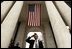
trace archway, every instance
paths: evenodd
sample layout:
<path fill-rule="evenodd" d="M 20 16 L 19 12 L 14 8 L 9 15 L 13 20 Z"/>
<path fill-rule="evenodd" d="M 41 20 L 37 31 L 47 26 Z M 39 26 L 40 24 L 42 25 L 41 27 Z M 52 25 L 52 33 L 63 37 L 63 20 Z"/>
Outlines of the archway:
<path fill-rule="evenodd" d="M 42 41 L 43 42 L 43 46 L 44 46 L 44 42 L 43 35 L 41 32 L 30 32 L 27 34 L 27 38 L 31 36 L 35 33 L 38 35 L 38 39 Z M 29 43 L 26 42 L 26 44 L 25 48 L 29 48 Z M 32 39 L 34 39 L 33 37 Z"/>

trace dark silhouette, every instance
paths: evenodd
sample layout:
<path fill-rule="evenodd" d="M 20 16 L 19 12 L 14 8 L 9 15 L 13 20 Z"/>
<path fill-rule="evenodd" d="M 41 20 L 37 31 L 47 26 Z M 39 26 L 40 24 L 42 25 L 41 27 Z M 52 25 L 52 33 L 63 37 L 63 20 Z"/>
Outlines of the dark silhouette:
<path fill-rule="evenodd" d="M 16 46 L 12 47 L 15 48 L 21 48 L 19 46 L 19 42 L 17 42 Z"/>
<path fill-rule="evenodd" d="M 18 41 L 15 47 L 13 41 L 9 47 L 10 48 L 21 48 L 19 47 L 19 43 Z"/>
<path fill-rule="evenodd" d="M 27 38 L 26 41 L 27 42 L 30 44 L 29 48 L 33 48 L 33 47 L 35 40 L 37 40 L 38 38 L 37 34 L 36 33 L 30 37 Z M 38 40 L 38 42 L 39 48 L 43 48 L 43 46 L 42 41 L 40 41 Z M 34 40 L 29 40 L 33 37 L 36 39 Z"/>
<path fill-rule="evenodd" d="M 14 47 L 14 41 L 12 39 L 9 47 L 10 48 Z"/>

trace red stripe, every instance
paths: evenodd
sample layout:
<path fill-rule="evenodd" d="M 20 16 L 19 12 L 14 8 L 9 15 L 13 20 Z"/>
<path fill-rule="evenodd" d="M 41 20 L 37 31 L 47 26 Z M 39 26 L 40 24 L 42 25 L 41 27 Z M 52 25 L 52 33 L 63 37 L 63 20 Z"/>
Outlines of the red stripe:
<path fill-rule="evenodd" d="M 33 11 L 32 14 L 32 22 L 31 27 L 33 24 Z"/>
<path fill-rule="evenodd" d="M 35 19 L 34 20 L 35 14 L 35 10 L 33 13 L 33 25 L 34 27 L 34 23 Z"/>
<path fill-rule="evenodd" d="M 31 11 L 30 13 L 30 19 L 29 23 L 30 21 L 29 25 L 30 27 L 31 23 Z"/>
<path fill-rule="evenodd" d="M 32 14 L 32 22 L 31 27 L 33 24 L 33 11 Z"/>
<path fill-rule="evenodd" d="M 38 17 L 37 19 L 38 15 L 38 5 L 36 5 L 36 27 L 37 25 Z"/>
<path fill-rule="evenodd" d="M 33 21 L 33 11 L 32 14 L 31 25 L 32 27 Z"/>
<path fill-rule="evenodd" d="M 35 21 L 34 17 L 35 19 L 35 11 L 34 9 L 33 18 L 33 27 L 34 25 Z"/>
<path fill-rule="evenodd" d="M 32 26 L 32 11 L 31 14 L 31 25 L 29 26 Z"/>
<path fill-rule="evenodd" d="M 38 22 L 37 20 L 38 24 L 37 26 L 39 26 L 39 4 L 38 6 Z"/>
<path fill-rule="evenodd" d="M 31 25 L 32 27 L 33 16 L 33 11 L 32 14 Z"/>
<path fill-rule="evenodd" d="M 28 27 L 29 25 L 29 11 L 28 13 Z"/>

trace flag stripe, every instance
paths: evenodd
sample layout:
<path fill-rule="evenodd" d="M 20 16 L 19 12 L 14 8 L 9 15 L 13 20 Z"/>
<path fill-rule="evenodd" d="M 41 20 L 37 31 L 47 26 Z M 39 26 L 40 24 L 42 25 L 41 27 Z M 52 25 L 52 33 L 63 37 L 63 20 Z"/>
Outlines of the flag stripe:
<path fill-rule="evenodd" d="M 36 27 L 38 24 L 38 5 L 36 5 Z"/>
<path fill-rule="evenodd" d="M 38 27 L 39 25 L 39 16 L 40 12 L 39 11 L 39 4 L 38 7 Z"/>
<path fill-rule="evenodd" d="M 40 25 L 40 4 L 39 6 L 39 27 Z"/>
<path fill-rule="evenodd" d="M 40 4 L 35 4 L 35 6 L 34 11 L 28 11 L 28 26 L 40 26 L 40 19 L 41 9 Z"/>
<path fill-rule="evenodd" d="M 30 27 L 31 25 L 31 11 L 30 13 Z"/>
<path fill-rule="evenodd" d="M 32 11 L 31 14 L 31 22 L 30 27 L 32 24 Z"/>
<path fill-rule="evenodd" d="M 28 16 L 28 27 L 30 23 L 30 11 L 28 14 L 29 18 Z"/>
<path fill-rule="evenodd" d="M 36 14 L 37 16 L 36 11 L 36 4 L 35 7 L 35 12 L 34 23 L 34 27 L 36 24 Z"/>

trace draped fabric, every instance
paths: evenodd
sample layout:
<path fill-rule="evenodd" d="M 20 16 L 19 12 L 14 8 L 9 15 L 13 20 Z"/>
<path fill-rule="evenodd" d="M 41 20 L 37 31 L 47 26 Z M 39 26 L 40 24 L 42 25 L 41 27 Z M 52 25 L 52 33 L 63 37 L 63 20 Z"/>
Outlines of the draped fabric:
<path fill-rule="evenodd" d="M 28 11 L 28 26 L 40 26 L 40 21 L 41 9 L 41 5 L 40 4 L 36 4 L 32 7 L 30 7 L 30 9 Z"/>

